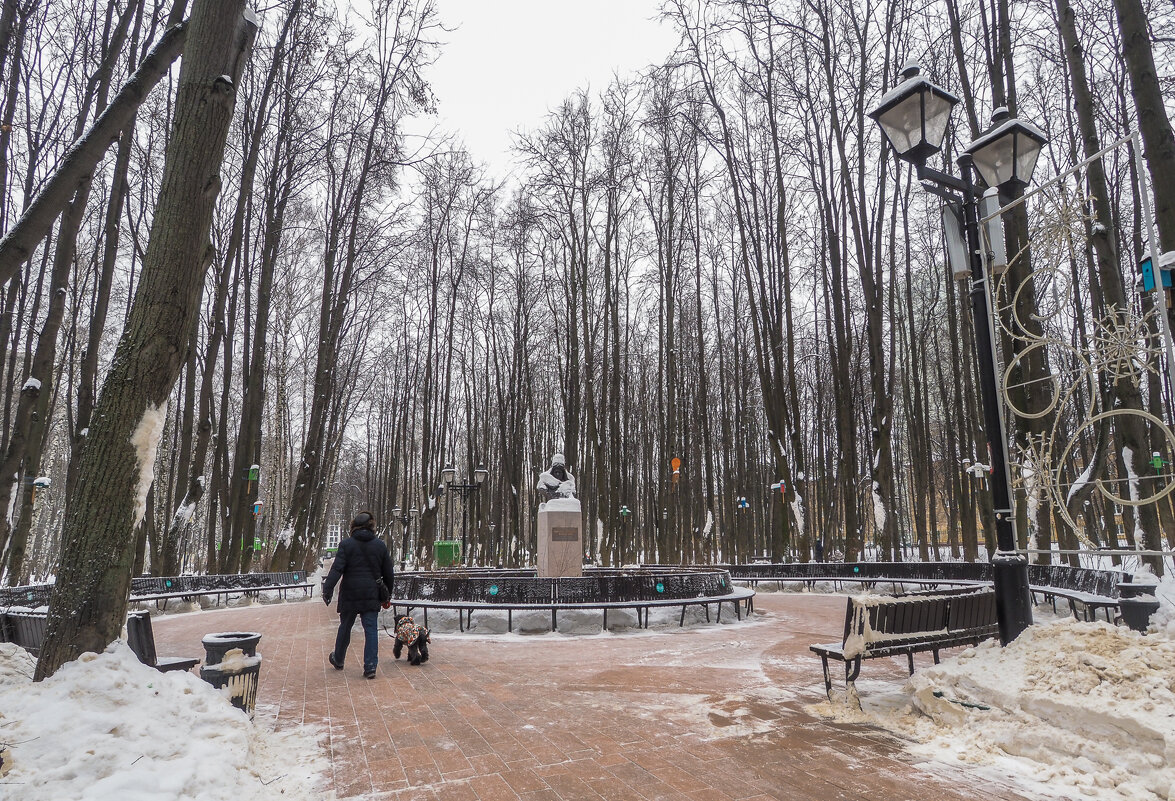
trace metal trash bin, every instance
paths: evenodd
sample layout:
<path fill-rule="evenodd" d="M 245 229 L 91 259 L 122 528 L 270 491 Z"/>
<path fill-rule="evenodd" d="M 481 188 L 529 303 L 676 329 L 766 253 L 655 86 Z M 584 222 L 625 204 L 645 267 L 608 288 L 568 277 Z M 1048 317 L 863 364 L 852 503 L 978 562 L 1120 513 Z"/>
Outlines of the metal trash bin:
<path fill-rule="evenodd" d="M 1119 608 L 1122 619 L 1130 628 L 1143 633 L 1147 631 L 1150 617 L 1159 609 L 1160 605 L 1155 594 L 1157 590 L 1157 585 L 1131 582 L 1118 583 L 1119 599 Z"/>
<path fill-rule="evenodd" d="M 233 706 L 243 711 L 252 719 L 254 715 L 259 679 L 261 659 L 255 652 L 262 634 L 251 632 L 221 632 L 207 635 L 201 640 L 206 652 L 205 664 L 200 667 L 200 677 L 217 689 L 228 687 L 229 699 Z"/>

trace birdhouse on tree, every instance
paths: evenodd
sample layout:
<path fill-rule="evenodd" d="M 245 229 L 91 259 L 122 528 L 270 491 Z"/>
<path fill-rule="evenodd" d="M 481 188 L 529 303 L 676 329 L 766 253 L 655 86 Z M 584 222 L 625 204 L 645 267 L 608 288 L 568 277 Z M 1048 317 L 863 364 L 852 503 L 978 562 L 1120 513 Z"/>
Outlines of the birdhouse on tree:
<path fill-rule="evenodd" d="M 51 479 L 45 475 L 32 480 L 32 487 L 31 502 L 35 504 L 38 490 L 47 489 L 51 484 Z"/>

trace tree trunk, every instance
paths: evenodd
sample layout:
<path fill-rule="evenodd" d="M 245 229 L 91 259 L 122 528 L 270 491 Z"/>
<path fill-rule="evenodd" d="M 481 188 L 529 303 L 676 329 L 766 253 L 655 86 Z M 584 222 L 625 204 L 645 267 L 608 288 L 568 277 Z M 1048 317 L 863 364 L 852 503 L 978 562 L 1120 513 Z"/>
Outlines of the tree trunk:
<path fill-rule="evenodd" d="M 130 586 L 133 532 L 143 516 L 168 397 L 186 356 L 205 275 L 203 255 L 210 246 L 209 230 L 220 183 L 219 173 L 234 106 L 234 91 L 256 31 L 256 16 L 244 13 L 244 0 L 196 0 L 190 21 L 188 54 L 180 68 L 172 135 L 167 148 L 160 194 L 152 223 L 145 262 L 131 311 L 96 409 L 90 440 L 83 452 L 77 488 L 67 501 L 62 557 L 50 602 L 47 634 L 35 675 L 37 681 L 51 675 L 63 664 L 88 651 L 100 651 L 120 635 Z"/>
<path fill-rule="evenodd" d="M 1141 0 L 1114 0 L 1122 38 L 1122 50 L 1138 115 L 1138 126 L 1144 145 L 1144 152 L 1151 175 L 1151 183 L 1155 198 L 1155 213 L 1161 251 L 1175 250 L 1175 135 L 1165 110 L 1166 106 L 1157 75 L 1146 13 Z"/>

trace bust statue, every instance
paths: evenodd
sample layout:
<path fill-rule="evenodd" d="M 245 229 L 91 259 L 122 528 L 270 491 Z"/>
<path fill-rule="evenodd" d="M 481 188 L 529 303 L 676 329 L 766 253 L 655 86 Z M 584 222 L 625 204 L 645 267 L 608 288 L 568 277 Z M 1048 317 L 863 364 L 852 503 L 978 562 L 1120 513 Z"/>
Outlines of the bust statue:
<path fill-rule="evenodd" d="M 537 489 L 549 500 L 557 498 L 574 498 L 576 490 L 574 477 L 567 471 L 563 454 L 557 453 L 552 457 L 550 467 L 539 475 Z"/>

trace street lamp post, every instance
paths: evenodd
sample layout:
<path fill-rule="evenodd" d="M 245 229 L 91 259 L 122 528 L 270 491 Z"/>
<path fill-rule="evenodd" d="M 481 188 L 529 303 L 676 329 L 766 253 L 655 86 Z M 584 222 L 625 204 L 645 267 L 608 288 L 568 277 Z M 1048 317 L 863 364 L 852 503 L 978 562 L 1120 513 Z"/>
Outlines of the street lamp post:
<path fill-rule="evenodd" d="M 780 511 L 779 511 L 781 542 L 786 551 L 790 551 L 790 544 L 786 535 L 786 483 L 782 478 L 768 486 L 772 493 L 779 491 Z M 772 561 L 776 553 L 770 542 L 770 535 L 765 537 L 764 550 L 765 554 L 770 552 Z M 785 554 L 779 554 L 781 563 L 787 561 Z"/>
<path fill-rule="evenodd" d="M 627 505 L 621 505 L 618 511 L 621 518 L 621 542 L 623 543 L 617 550 L 622 560 L 627 553 L 630 544 L 628 540 L 628 524 L 632 511 Z"/>
<path fill-rule="evenodd" d="M 740 495 L 736 498 L 735 505 L 735 542 L 731 544 L 731 549 L 732 553 L 738 552 L 741 553 L 741 529 L 743 526 L 743 518 L 751 505 L 745 496 Z M 754 558 L 754 546 L 752 537 L 751 553 L 751 562 Z"/>
<path fill-rule="evenodd" d="M 400 568 L 402 572 L 406 565 L 406 556 L 409 550 L 409 538 L 410 524 L 419 514 L 419 510 L 415 508 L 404 510 L 397 506 L 392 511 L 392 519 L 400 522 L 402 526 L 402 538 Z"/>
<path fill-rule="evenodd" d="M 462 478 L 459 482 L 456 478 L 456 469 L 451 464 L 445 467 L 442 472 L 442 478 L 446 487 L 446 506 L 448 510 L 448 498 L 449 494 L 455 491 L 460 493 L 462 498 L 462 523 L 461 560 L 464 564 L 467 559 L 467 500 L 470 494 L 478 492 L 488 476 L 488 470 L 480 462 L 473 472 L 473 481 Z"/>
<path fill-rule="evenodd" d="M 926 160 L 941 149 L 952 109 L 959 99 L 919 75 L 919 67 L 913 63 L 902 69 L 902 81 L 881 99 L 869 116 L 877 122 L 899 158 L 913 164 L 923 188 L 945 200 L 949 256 L 966 261 L 951 265 L 957 278 L 970 276 L 973 318 L 985 424 L 990 452 L 990 479 L 996 522 L 997 553 L 991 558 L 1001 640 L 1006 645 L 1033 622 L 1026 558 L 1018 553 L 1006 450 L 1007 444 L 999 403 L 993 329 L 989 309 L 985 259 L 979 232 L 979 186 L 972 177 L 974 172 L 992 190 L 1021 188 L 1028 183 L 1046 138 L 1037 128 L 1011 117 L 1004 108 L 993 114 L 993 128 L 971 143 L 956 160 L 962 175 L 957 177 L 926 167 Z M 965 242 L 952 243 L 951 216 L 963 223 Z"/>

